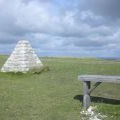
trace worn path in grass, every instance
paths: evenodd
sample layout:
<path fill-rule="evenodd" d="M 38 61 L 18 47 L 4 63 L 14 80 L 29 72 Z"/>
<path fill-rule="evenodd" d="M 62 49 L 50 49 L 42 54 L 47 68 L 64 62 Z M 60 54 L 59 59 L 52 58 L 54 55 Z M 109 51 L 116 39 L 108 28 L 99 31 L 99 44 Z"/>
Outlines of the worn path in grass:
<path fill-rule="evenodd" d="M 11 74 L 6 74 L 0 73 L 0 120 L 81 120 L 80 112 L 82 108 L 82 83 L 77 80 L 77 76 L 81 74 L 101 74 L 120 75 L 120 63 L 114 61 L 109 64 L 96 64 L 102 60 L 95 59 L 91 59 L 69 58 L 55 58 L 43 57 L 42 59 L 41 57 L 42 63 L 50 67 L 50 71 L 44 72 L 40 74 L 15 74 L 9 73 Z M 120 85 L 114 84 L 103 84 L 97 88 L 93 93 L 93 100 L 92 105 L 97 106 L 97 111 L 105 114 L 110 117 L 105 120 L 120 120 L 120 101 L 119 103 L 120 96 L 119 92 L 120 88 Z M 7 58 L 6 56 L 0 56 L 0 68 Z M 95 64 L 91 64 L 95 62 Z"/>

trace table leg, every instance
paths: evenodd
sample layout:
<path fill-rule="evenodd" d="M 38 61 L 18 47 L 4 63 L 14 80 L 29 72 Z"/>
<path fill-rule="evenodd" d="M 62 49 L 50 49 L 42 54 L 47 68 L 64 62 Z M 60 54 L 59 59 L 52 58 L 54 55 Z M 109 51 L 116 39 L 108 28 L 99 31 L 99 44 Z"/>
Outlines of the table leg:
<path fill-rule="evenodd" d="M 87 109 L 90 105 L 90 100 L 91 102 L 90 97 L 90 92 L 91 82 L 89 81 L 84 81 L 83 84 L 84 95 L 83 98 L 83 106 L 86 111 Z"/>

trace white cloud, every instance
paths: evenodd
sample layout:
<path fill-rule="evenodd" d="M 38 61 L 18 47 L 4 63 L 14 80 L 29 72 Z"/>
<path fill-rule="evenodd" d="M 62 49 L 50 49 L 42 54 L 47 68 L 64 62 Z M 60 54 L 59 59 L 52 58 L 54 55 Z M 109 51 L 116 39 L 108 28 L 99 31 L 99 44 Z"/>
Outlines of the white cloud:
<path fill-rule="evenodd" d="M 1 17 L 0 26 L 0 42 L 2 46 L 2 47 L 0 46 L 3 50 L 3 45 L 5 48 L 8 43 L 12 45 L 16 43 L 19 39 L 27 39 L 31 41 L 33 47 L 35 47 L 38 53 L 43 51 L 44 55 L 50 54 L 48 55 L 55 55 L 55 54 L 59 55 L 64 55 L 91 56 L 105 56 L 107 52 L 105 51 L 111 51 L 108 56 L 113 56 L 113 53 L 117 51 L 116 56 L 118 55 L 119 57 L 119 52 L 118 54 L 119 49 L 118 45 L 120 44 L 120 31 L 118 26 L 120 22 L 117 17 L 117 22 L 113 24 L 116 26 L 113 26 L 108 18 L 107 18 L 102 14 L 97 14 L 92 7 L 96 7 L 91 4 L 90 3 L 89 11 L 87 8 L 89 5 L 85 8 L 87 9 L 79 9 L 80 5 L 76 6 L 80 1 L 79 1 L 75 0 L 76 4 L 72 5 L 72 2 L 68 5 L 67 1 L 64 1 L 64 5 L 67 8 L 63 7 L 63 3 L 57 3 L 57 1 L 51 0 L 53 1 L 48 0 L 42 1 L 44 0 L 29 0 L 31 1 L 25 0 L 26 1 L 20 0 L 0 0 L 0 19 Z M 11 48 L 8 45 L 8 52 Z M 3 53 L 5 52 L 2 50 L 0 52 Z M 85 3 L 82 0 L 81 0 L 81 2 Z M 86 1 L 86 5 L 87 4 L 87 0 Z"/>

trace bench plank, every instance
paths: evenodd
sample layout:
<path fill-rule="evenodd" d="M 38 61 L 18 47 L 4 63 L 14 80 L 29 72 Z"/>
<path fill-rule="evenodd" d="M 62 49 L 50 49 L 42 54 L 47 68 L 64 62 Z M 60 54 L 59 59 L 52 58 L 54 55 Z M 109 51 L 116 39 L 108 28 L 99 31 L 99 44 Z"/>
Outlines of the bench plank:
<path fill-rule="evenodd" d="M 120 83 L 120 76 L 113 76 L 99 75 L 79 75 L 78 78 L 78 80 L 82 81 L 86 81 L 97 82 L 107 82 L 116 83 Z"/>

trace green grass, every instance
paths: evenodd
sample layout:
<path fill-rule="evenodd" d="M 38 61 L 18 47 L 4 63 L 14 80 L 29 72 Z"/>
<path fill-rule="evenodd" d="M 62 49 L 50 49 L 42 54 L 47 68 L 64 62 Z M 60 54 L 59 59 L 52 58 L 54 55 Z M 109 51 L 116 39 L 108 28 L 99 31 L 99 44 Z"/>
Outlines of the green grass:
<path fill-rule="evenodd" d="M 32 74 L 30 73 L 26 74 L 0 73 L 0 120 L 81 120 L 80 112 L 82 109 L 82 103 L 77 99 L 82 93 L 82 83 L 77 80 L 77 76 L 81 74 L 101 74 L 116 75 L 120 75 L 120 61 L 111 61 L 89 58 L 91 59 L 81 58 L 83 59 L 77 58 L 58 58 L 46 57 L 42 57 L 41 59 L 44 65 L 49 67 L 49 71 L 42 72 L 41 74 Z M 103 102 L 101 98 L 99 101 L 93 102 L 91 104 L 97 106 L 97 111 L 104 114 L 108 116 L 106 120 L 120 120 L 120 104 L 116 104 L 108 103 Z M 93 96 L 103 97 L 108 99 L 116 99 L 120 100 L 120 93 L 119 95 L 120 88 L 120 84 L 113 84 L 103 83 L 92 93 L 92 97 Z M 0 56 L 0 68 L 7 58 L 7 56 Z"/>

